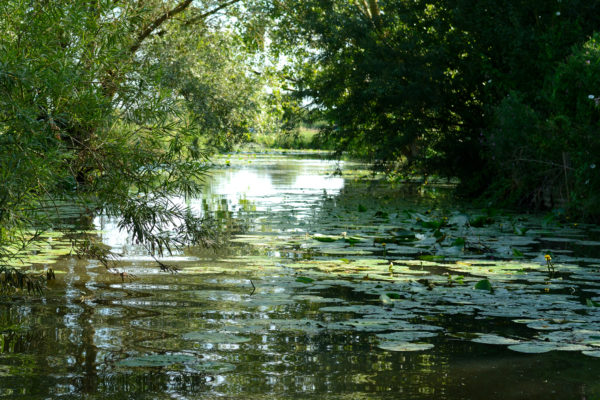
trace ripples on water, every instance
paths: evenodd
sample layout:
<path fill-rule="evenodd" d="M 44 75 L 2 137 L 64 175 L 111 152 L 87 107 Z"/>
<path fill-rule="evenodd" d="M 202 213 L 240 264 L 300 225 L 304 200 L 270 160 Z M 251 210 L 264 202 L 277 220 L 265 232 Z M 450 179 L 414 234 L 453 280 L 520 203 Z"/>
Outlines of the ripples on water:
<path fill-rule="evenodd" d="M 532 294 L 517 281 L 503 277 L 495 296 L 478 292 L 469 304 L 458 304 L 456 296 L 472 292 L 473 279 L 463 272 L 466 284 L 443 288 L 443 265 L 430 261 L 430 275 L 411 275 L 411 263 L 420 255 L 444 254 L 451 260 L 463 257 L 449 253 L 454 247 L 430 236 L 425 228 L 415 242 L 380 244 L 372 239 L 388 233 L 409 212 L 457 215 L 443 193 L 423 195 L 385 186 L 365 186 L 352 180 L 356 173 L 332 175 L 339 164 L 312 158 L 233 156 L 230 168 L 216 169 L 203 198 L 188 202 L 196 212 L 216 211 L 229 218 L 246 220 L 248 230 L 227 249 L 214 253 L 194 248 L 166 260 L 183 268 L 179 274 L 162 274 L 149 257 L 110 221 L 99 217 L 95 220 L 103 241 L 122 254 L 120 267 L 138 277 L 132 281 L 121 281 L 93 260 L 64 259 L 52 267 L 63 272 L 41 299 L 14 299 L 0 303 L 0 397 L 30 399 L 79 398 L 102 399 L 286 398 L 525 399 L 589 399 L 600 396 L 599 360 L 574 351 L 553 351 L 541 354 L 526 354 L 510 351 L 506 346 L 472 342 L 470 334 L 495 334 L 526 341 L 540 333 L 535 328 L 498 316 L 504 309 L 479 308 L 485 299 L 512 301 L 515 295 L 500 285 L 512 285 L 530 298 Z M 569 230 L 566 240 L 545 241 L 530 232 L 528 243 L 499 227 L 495 235 L 512 237 L 510 244 L 524 252 L 523 260 L 534 259 L 541 250 L 553 249 L 566 260 L 578 256 L 589 269 L 595 266 L 598 246 L 584 241 L 596 234 L 593 227 Z M 407 343 L 423 343 L 434 348 L 410 353 L 380 349 L 382 335 L 396 331 L 419 337 Z M 592 321 L 595 310 L 559 307 L 552 311 L 564 317 L 583 313 Z M 336 235 L 336 242 L 324 243 L 310 238 L 313 234 Z M 352 246 L 341 239 L 342 232 L 366 239 Z M 386 279 L 387 263 L 393 259 L 397 265 L 389 283 Z M 596 297 L 595 286 L 579 288 L 581 296 Z M 399 300 L 378 296 L 393 291 L 403 297 Z M 430 292 L 420 280 L 425 278 L 437 284 Z M 543 270 L 530 272 L 543 285 Z M 358 168 L 356 164 L 341 165 L 347 173 Z M 454 297 L 442 303 L 443 295 L 456 292 Z M 524 217 L 524 227 L 537 224 Z M 500 243 L 494 250 L 500 254 L 504 250 Z"/>

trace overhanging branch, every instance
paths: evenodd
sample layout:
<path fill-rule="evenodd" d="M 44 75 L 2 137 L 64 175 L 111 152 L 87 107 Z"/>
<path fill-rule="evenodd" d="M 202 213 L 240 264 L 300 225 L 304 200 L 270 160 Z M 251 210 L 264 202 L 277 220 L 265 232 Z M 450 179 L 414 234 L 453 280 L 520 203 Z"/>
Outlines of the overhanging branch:
<path fill-rule="evenodd" d="M 148 37 L 159 27 L 166 21 L 187 9 L 194 0 L 184 0 L 171 10 L 167 11 L 149 24 L 142 30 L 130 48 L 130 53 L 135 53 L 139 48 L 145 39 Z M 185 22 L 185 25 L 189 25 L 205 19 L 210 16 L 215 14 L 225 8 L 241 1 L 242 0 L 229 0 L 212 9 L 201 14 Z"/>
<path fill-rule="evenodd" d="M 180 3 L 174 8 L 166 12 L 146 26 L 140 33 L 136 39 L 134 43 L 130 48 L 130 52 L 133 53 L 137 51 L 145 39 L 152 34 L 152 32 L 169 19 L 187 9 L 194 0 L 185 0 Z"/>
<path fill-rule="evenodd" d="M 227 7 L 236 3 L 240 2 L 242 0 L 230 0 L 216 7 L 189 20 L 185 22 L 185 25 L 190 25 L 196 23 L 205 19 L 210 16 L 215 14 L 221 10 Z"/>

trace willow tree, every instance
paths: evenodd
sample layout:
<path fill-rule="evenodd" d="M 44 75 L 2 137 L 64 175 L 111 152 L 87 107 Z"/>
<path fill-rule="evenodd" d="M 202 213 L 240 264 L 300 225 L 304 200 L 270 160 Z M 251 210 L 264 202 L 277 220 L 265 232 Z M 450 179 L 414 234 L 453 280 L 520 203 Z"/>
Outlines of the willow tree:
<path fill-rule="evenodd" d="M 60 202 L 66 202 L 88 213 L 99 212 L 119 218 L 120 228 L 130 231 L 135 241 L 158 253 L 186 244 L 212 244 L 206 222 L 172 199 L 198 195 L 205 170 L 206 145 L 215 144 L 226 146 L 247 133 L 261 88 L 258 75 L 250 73 L 245 58 L 247 47 L 239 32 L 223 14 L 239 1 L 194 1 L 64 0 L 40 1 L 6 0 L 0 7 L 0 266 L 31 240 L 29 230 L 62 229 Z M 18 274 L 18 270 L 3 268 L 5 276 Z"/>

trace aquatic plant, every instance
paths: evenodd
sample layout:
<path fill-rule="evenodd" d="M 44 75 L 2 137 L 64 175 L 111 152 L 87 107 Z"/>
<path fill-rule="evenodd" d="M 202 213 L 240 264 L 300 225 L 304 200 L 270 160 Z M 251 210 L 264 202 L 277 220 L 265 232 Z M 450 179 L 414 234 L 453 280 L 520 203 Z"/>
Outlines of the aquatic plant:
<path fill-rule="evenodd" d="M 44 274 L 38 274 L 36 275 L 23 273 L 16 268 L 0 265 L 0 295 L 5 295 L 13 293 L 17 291 L 22 291 L 26 290 L 28 294 L 42 294 L 47 280 L 50 280 L 55 278 L 54 272 L 50 269 Z"/>
<path fill-rule="evenodd" d="M 548 270 L 549 273 L 551 278 L 554 277 L 555 271 L 554 262 L 553 264 L 551 255 L 547 254 L 545 254 L 544 258 L 545 258 Z"/>

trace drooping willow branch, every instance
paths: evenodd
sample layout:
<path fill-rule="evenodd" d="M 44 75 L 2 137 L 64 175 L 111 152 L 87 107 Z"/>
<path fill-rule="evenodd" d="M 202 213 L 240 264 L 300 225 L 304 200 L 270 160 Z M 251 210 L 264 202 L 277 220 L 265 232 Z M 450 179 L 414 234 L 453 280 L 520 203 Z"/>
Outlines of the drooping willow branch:
<path fill-rule="evenodd" d="M 187 9 L 191 4 L 194 0 L 184 0 L 172 9 L 167 11 L 153 21 L 144 28 L 139 34 L 135 41 L 130 48 L 130 53 L 135 53 L 139 48 L 145 39 L 152 34 L 152 32 L 169 19 Z"/>
<path fill-rule="evenodd" d="M 165 22 L 188 8 L 194 0 L 184 0 L 172 9 L 167 11 L 147 25 L 140 33 L 129 49 L 132 54 L 136 52 L 140 47 L 145 39 L 149 37 L 153 32 Z M 240 0 L 231 0 L 225 2 L 214 8 L 188 20 L 184 24 L 189 25 L 201 21 L 229 6 L 242 1 Z"/>

